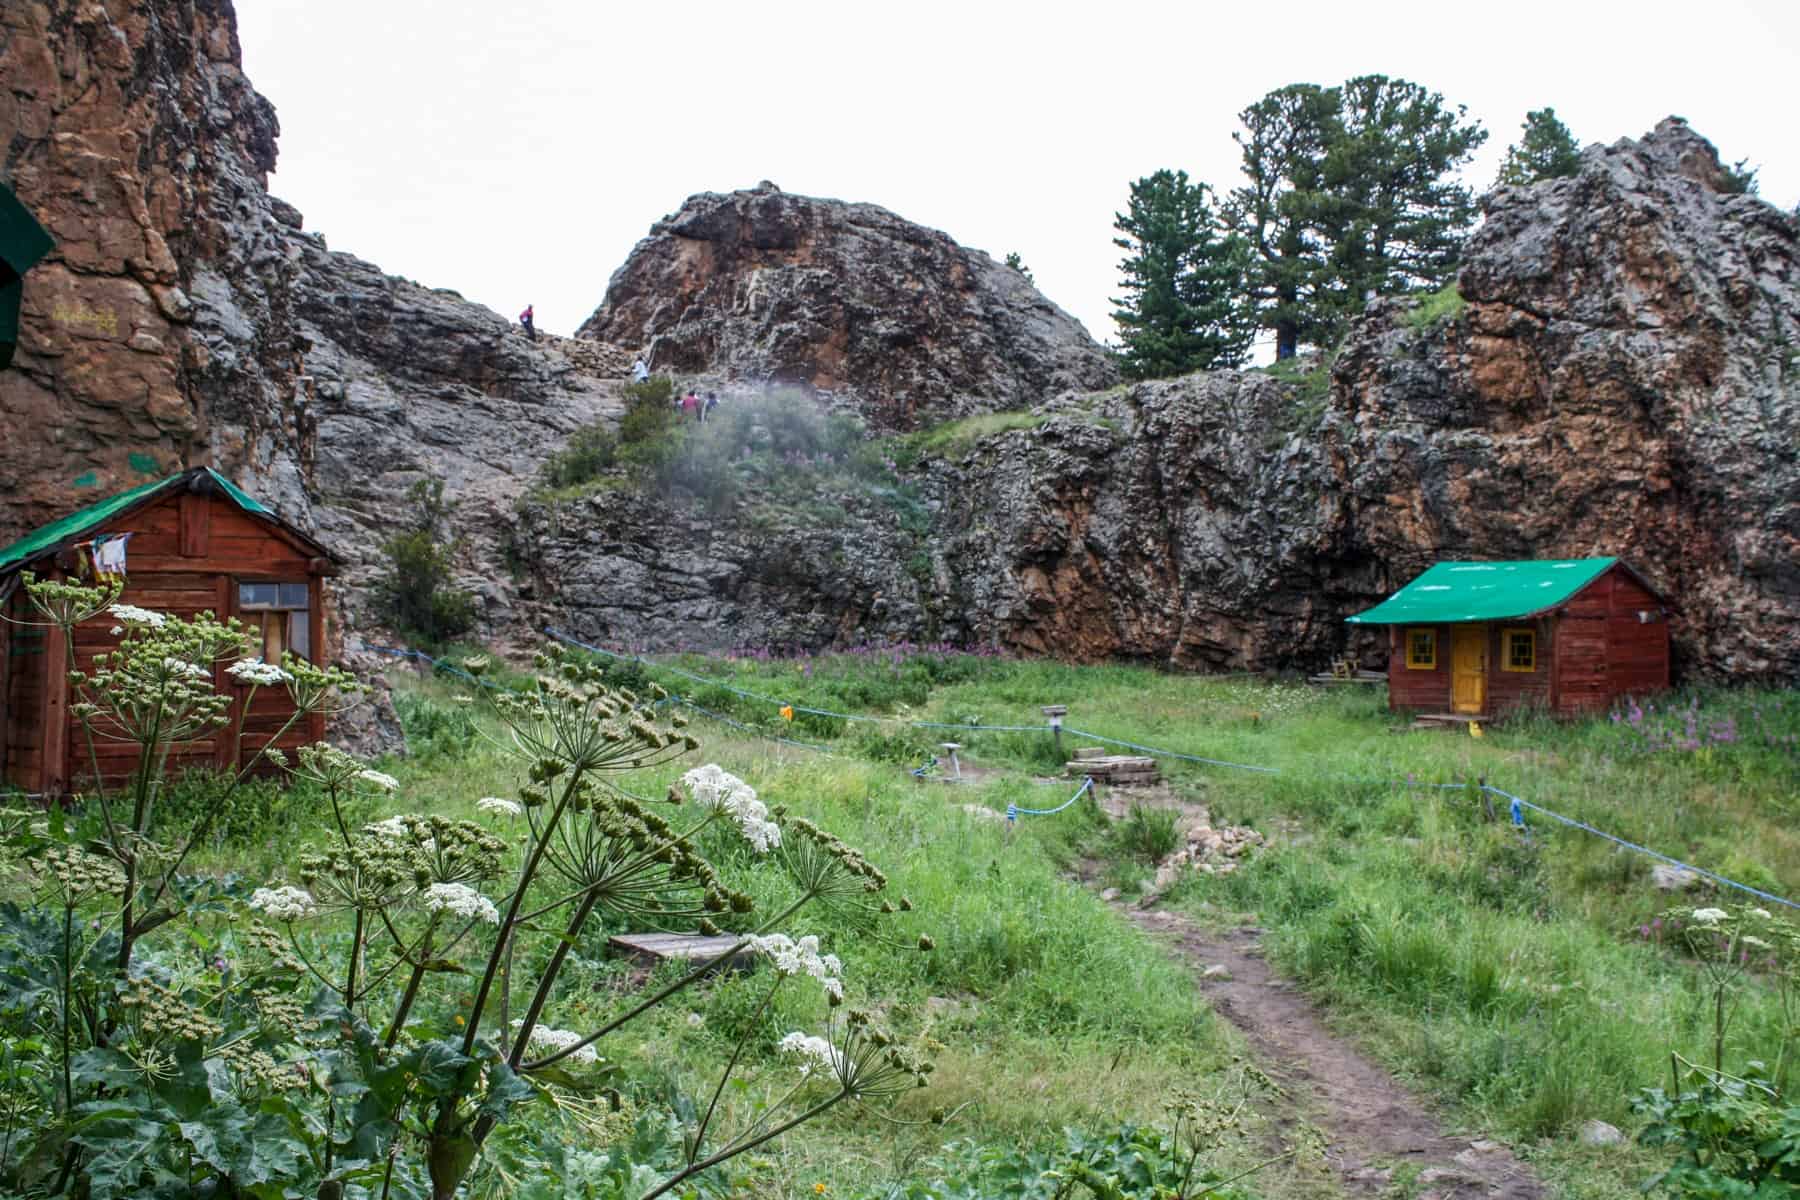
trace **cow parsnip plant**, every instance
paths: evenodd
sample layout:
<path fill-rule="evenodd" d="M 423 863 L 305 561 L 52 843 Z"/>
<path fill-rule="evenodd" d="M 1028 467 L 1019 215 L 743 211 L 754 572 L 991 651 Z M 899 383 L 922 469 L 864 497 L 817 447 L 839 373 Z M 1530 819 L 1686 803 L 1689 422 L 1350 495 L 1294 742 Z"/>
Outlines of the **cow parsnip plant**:
<path fill-rule="evenodd" d="M 795 1030 L 781 1044 L 795 1062 L 787 1092 L 741 1128 L 721 1129 L 720 1098 L 744 1055 L 739 1041 L 704 1112 L 682 1130 L 682 1153 L 662 1178 L 639 1185 L 649 1200 L 841 1103 L 885 1098 L 922 1085 L 931 1068 L 860 1010 L 843 1010 L 842 964 L 812 937 L 790 938 L 779 929 L 808 904 L 850 910 L 862 920 L 911 906 L 880 899 L 887 879 L 857 851 L 810 823 L 767 811 L 750 787 L 714 766 L 698 768 L 655 803 L 623 792 L 613 778 L 693 752 L 698 743 L 651 698 L 608 687 L 599 669 L 547 651 L 531 690 L 491 695 L 528 779 L 515 798 L 489 796 L 478 807 L 483 823 L 412 814 L 358 826 L 359 798 L 394 790 L 395 781 L 331 746 L 308 746 L 291 766 L 326 798 L 336 837 L 298 860 L 292 878 L 254 886 L 181 872 L 215 809 L 170 835 L 154 821 L 171 749 L 198 736 L 231 736 L 228 699 L 211 686 L 217 666 L 250 687 L 285 687 L 300 718 L 346 704 L 360 687 L 350 677 L 289 658 L 278 666 L 250 661 L 243 630 L 205 615 L 185 621 L 119 604 L 116 586 L 28 583 L 39 617 L 66 630 L 110 608 L 122 643 L 71 679 L 89 746 L 120 739 L 137 747 L 128 785 L 107 789 L 93 748 L 94 786 L 63 809 L 18 815 L 6 840 L 34 902 L 0 906 L 0 1033 L 12 1061 L 41 1069 L 0 1071 L 0 1184 L 22 1194 L 452 1197 L 466 1188 L 493 1131 L 531 1105 L 596 1115 L 583 1126 L 598 1137 L 635 1135 L 604 1052 L 610 1036 L 691 988 L 728 957 L 752 951 L 770 964 L 761 1013 L 791 980 L 813 980 L 835 1017 L 822 1035 Z M 736 930 L 727 950 L 589 1030 L 549 1025 L 563 968 L 590 922 L 603 915 L 637 926 Z M 699 847 L 728 829 L 784 880 L 780 910 L 764 916 L 747 893 L 726 886 Z M 279 751 L 260 750 L 238 776 L 251 772 Z"/>

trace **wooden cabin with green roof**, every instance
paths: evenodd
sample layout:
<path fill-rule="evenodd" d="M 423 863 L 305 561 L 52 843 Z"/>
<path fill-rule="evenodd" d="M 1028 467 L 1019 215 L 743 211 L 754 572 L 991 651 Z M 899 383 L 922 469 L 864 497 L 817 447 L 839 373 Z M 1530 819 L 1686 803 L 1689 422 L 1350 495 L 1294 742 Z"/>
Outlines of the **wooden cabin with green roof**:
<path fill-rule="evenodd" d="M 1614 557 L 1588 559 L 1437 563 L 1377 607 L 1348 618 L 1350 624 L 1389 627 L 1389 696 L 1391 709 L 1479 720 L 1528 705 L 1565 715 L 1604 711 L 1619 697 L 1665 690 L 1670 684 L 1669 603 L 1642 576 Z"/>
<path fill-rule="evenodd" d="M 285 651 L 320 662 L 326 639 L 322 579 L 337 572 L 333 555 L 211 468 L 199 467 L 122 492 L 52 523 L 0 550 L 0 612 L 11 619 L 0 624 L 0 782 L 33 794 L 56 796 L 80 789 L 93 772 L 85 736 L 70 712 L 69 649 L 60 629 L 17 624 L 34 616 L 20 587 L 22 573 L 87 582 L 112 572 L 125 580 L 121 602 L 187 619 L 205 610 L 251 627 L 265 661 L 278 662 Z M 181 744 L 171 755 L 171 770 L 205 766 L 225 771 L 247 760 L 289 722 L 295 710 L 284 688 L 258 688 L 248 714 L 238 710 L 251 689 L 232 680 L 221 663 L 214 666 L 214 687 L 234 699 L 231 730 L 243 719 L 241 740 L 225 735 Z M 117 646 L 116 619 L 103 613 L 74 629 L 76 669 L 91 670 L 94 655 Z M 135 745 L 97 742 L 100 773 L 111 782 L 135 767 Z M 275 744 L 288 752 L 324 736 L 323 717 L 313 716 L 285 732 Z"/>

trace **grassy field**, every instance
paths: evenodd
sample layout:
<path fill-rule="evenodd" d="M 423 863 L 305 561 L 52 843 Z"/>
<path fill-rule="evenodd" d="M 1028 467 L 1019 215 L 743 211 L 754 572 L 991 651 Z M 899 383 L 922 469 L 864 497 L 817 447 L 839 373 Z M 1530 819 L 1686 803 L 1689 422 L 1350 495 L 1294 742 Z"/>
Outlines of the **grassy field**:
<path fill-rule="evenodd" d="M 1565 1196 L 1624 1197 L 1657 1168 L 1653 1154 L 1630 1145 L 1587 1148 L 1574 1135 L 1591 1118 L 1633 1131 L 1630 1096 L 1665 1077 L 1671 1048 L 1696 1058 L 1708 1040 L 1707 997 L 1692 966 L 1659 932 L 1657 916 L 1674 899 L 1649 885 L 1650 859 L 1531 815 L 1522 833 L 1472 789 L 1406 786 L 1484 780 L 1545 807 L 1781 895 L 1800 885 L 1800 851 L 1791 824 L 1800 796 L 1800 706 L 1791 693 L 1702 693 L 1579 724 L 1527 718 L 1474 736 L 1406 733 L 1377 694 L 1241 678 L 1199 679 L 1128 667 L 1077 667 L 905 648 L 793 660 L 754 655 L 617 664 L 621 683 L 657 681 L 733 724 L 697 720 L 702 752 L 627 785 L 655 795 L 684 767 L 713 760 L 862 849 L 917 909 L 880 937 L 828 918 L 804 926 L 844 957 L 852 1003 L 875 1004 L 903 1035 L 930 1039 L 938 1064 L 933 1085 L 889 1113 L 903 1125 L 853 1110 L 798 1129 L 722 1184 L 736 1195 L 960 1196 L 1018 1194 L 999 1182 L 1063 1143 L 1065 1127 L 1107 1138 L 1123 1123 L 1154 1122 L 1182 1088 L 1222 1099 L 1243 1088 L 1233 1032 L 1208 1014 L 1188 975 L 1069 876 L 1083 858 L 1129 892 L 1150 874 L 1088 804 L 1009 827 L 961 808 L 1055 807 L 1072 792 L 1038 708 L 1067 704 L 1066 749 L 1095 734 L 1270 771 L 1162 759 L 1173 792 L 1271 837 L 1272 846 L 1234 876 L 1192 876 L 1163 900 L 1203 922 L 1262 924 L 1271 955 L 1400 1076 L 1441 1100 L 1453 1126 L 1512 1141 Z M 759 1071 L 783 1031 L 817 1025 L 824 1005 L 790 996 L 753 1021 L 755 985 L 736 977 L 711 986 L 614 1049 L 622 1090 L 648 1105 L 693 1103 L 746 1028 Z M 396 675 L 414 755 L 389 765 L 403 783 L 391 809 L 469 815 L 478 796 L 511 794 L 518 771 L 457 681 Z M 213 866 L 277 874 L 311 832 L 301 804 L 273 793 L 258 802 L 275 810 L 212 848 Z M 553 1022 L 579 1027 L 637 979 L 590 938 Z M 1754 980 L 1737 995 L 1726 1058 L 1771 1057 L 1783 1032 L 1775 1004 Z M 1330 1194 L 1316 1163 L 1299 1158 L 1242 1185 L 1270 1196 Z M 984 781 L 955 788 L 911 776 L 943 740 L 956 740 Z M 1226 1173 L 1260 1157 L 1268 1137 L 1258 1118 L 1214 1155 Z M 747 1119 L 768 1094 L 754 1070 L 751 1083 L 727 1093 L 731 1120 Z M 724 855 L 721 868 L 750 880 L 748 863 Z M 956 1112 L 948 1127 L 923 1123 L 932 1110 Z M 910 948 L 920 932 L 936 939 L 932 954 Z M 1029 732 L 983 732 L 974 725 L 1033 727 Z"/>

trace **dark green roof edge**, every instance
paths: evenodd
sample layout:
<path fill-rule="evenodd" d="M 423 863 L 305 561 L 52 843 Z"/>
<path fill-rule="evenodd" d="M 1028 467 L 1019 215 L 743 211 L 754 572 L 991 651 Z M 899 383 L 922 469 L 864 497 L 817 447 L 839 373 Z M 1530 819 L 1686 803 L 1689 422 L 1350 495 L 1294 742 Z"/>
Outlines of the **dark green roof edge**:
<path fill-rule="evenodd" d="M 10 573 L 23 564 L 59 548 L 87 530 L 133 509 L 182 481 L 205 476 L 245 511 L 268 520 L 314 546 L 319 546 L 315 540 L 286 524 L 271 510 L 243 491 L 212 467 L 198 467 L 138 486 L 105 499 L 38 528 L 0 551 L 0 574 Z"/>

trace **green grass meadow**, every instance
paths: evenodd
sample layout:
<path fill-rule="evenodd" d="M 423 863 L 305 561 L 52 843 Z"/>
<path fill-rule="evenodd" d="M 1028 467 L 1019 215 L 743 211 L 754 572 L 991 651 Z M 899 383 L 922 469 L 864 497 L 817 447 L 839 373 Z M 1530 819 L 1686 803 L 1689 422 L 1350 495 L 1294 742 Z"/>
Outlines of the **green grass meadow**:
<path fill-rule="evenodd" d="M 1633 1145 L 1584 1147 L 1575 1134 L 1591 1118 L 1634 1132 L 1631 1095 L 1666 1079 L 1671 1049 L 1696 1058 L 1708 1042 L 1708 996 L 1692 966 L 1654 924 L 1666 905 L 1711 900 L 1706 889 L 1672 897 L 1650 886 L 1650 859 L 1534 814 L 1514 829 L 1502 801 L 1467 786 L 1481 780 L 1619 836 L 1784 896 L 1799 889 L 1800 703 L 1783 691 L 1685 693 L 1638 715 L 1565 723 L 1534 716 L 1469 734 L 1409 733 L 1377 689 L 1324 689 L 1245 677 L 1197 678 L 1126 666 L 1077 667 L 906 647 L 804 658 L 690 656 L 613 666 L 621 685 L 656 683 L 736 724 L 694 718 L 703 749 L 686 761 L 621 780 L 635 794 L 659 795 L 682 770 L 712 760 L 861 849 L 915 907 L 872 932 L 831 916 L 800 922 L 843 958 L 851 1004 L 875 1005 L 900 1034 L 927 1041 L 938 1062 L 932 1085 L 882 1115 L 851 1109 L 799 1129 L 732 1166 L 727 1195 L 955 1196 L 1034 1194 L 982 1179 L 1064 1140 L 1162 1119 L 1163 1105 L 1182 1089 L 1222 1098 L 1238 1087 L 1236 1033 L 1208 1011 L 1188 972 L 1072 877 L 1080 860 L 1129 894 L 1149 876 L 1141 849 L 1158 831 L 1117 834 L 1088 799 L 1056 815 L 1007 823 L 963 809 L 1053 808 L 1074 793 L 1039 708 L 1067 704 L 1065 751 L 1100 735 L 1273 772 L 1162 758 L 1170 789 L 1226 822 L 1257 827 L 1272 843 L 1236 874 L 1185 880 L 1161 901 L 1203 922 L 1260 924 L 1272 960 L 1316 997 L 1347 1034 L 1441 1106 L 1450 1127 L 1511 1142 L 1563 1196 L 1625 1197 L 1658 1168 L 1656 1156 Z M 650 1104 L 701 1104 L 737 1036 L 749 1030 L 751 1071 L 724 1096 L 729 1120 L 749 1119 L 773 1088 L 775 1040 L 824 1020 L 824 1003 L 795 989 L 757 1019 L 755 975 L 722 977 L 613 1047 L 622 1092 Z M 413 753 L 383 766 L 402 780 L 390 809 L 472 817 L 476 798 L 514 793 L 520 773 L 467 684 L 397 670 L 392 677 Z M 210 867 L 275 878 L 315 830 L 303 798 L 271 788 L 242 801 L 257 808 L 208 847 Z M 605 949 L 603 929 L 578 946 L 575 976 L 550 1021 L 577 1028 L 644 983 L 640 972 Z M 1767 991 L 1753 979 L 1736 993 L 1727 1059 L 1770 1058 L 1786 1031 Z M 1300 1156 L 1238 1186 L 1266 1196 L 1335 1195 L 1316 1162 Z M 1214 1166 L 1227 1173 L 1265 1154 L 1283 1103 L 1265 1096 L 1246 1131 L 1219 1146 Z M 953 786 L 911 773 L 952 739 L 980 781 Z M 754 890 L 748 852 L 720 846 L 716 858 L 726 878 Z"/>

